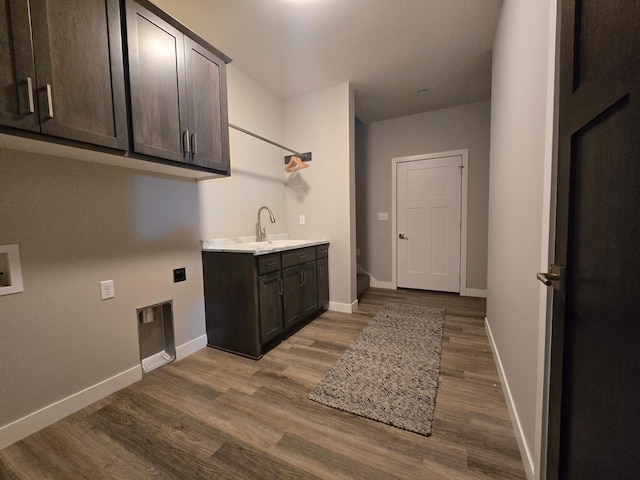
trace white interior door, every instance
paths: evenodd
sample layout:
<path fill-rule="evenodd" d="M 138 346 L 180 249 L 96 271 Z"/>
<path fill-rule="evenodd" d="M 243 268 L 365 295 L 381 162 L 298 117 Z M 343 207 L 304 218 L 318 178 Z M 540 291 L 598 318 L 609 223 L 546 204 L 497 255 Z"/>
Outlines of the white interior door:
<path fill-rule="evenodd" d="M 460 249 L 461 233 L 462 155 L 456 155 L 439 158 L 401 162 L 397 164 L 396 176 L 397 208 L 396 216 L 398 237 L 397 242 L 397 287 L 453 292 L 460 292 Z"/>

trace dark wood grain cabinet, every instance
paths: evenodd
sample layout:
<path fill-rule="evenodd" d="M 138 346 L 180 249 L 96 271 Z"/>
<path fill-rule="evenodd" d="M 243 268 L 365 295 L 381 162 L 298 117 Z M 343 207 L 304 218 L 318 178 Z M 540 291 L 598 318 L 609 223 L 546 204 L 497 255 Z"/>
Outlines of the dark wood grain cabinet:
<path fill-rule="evenodd" d="M 120 4 L 118 0 L 85 1 L 80 0 L 0 0 L 0 124 L 6 126 L 91 144 L 125 150 L 128 144 Z"/>
<path fill-rule="evenodd" d="M 284 328 L 290 328 L 314 312 L 317 308 L 316 271 L 316 246 L 291 251 L 282 254 L 282 263 L 284 268 L 282 273 L 284 286 L 283 300 Z"/>
<path fill-rule="evenodd" d="M 317 255 L 317 273 L 316 277 L 317 281 L 317 303 L 319 308 L 326 306 L 329 302 L 329 267 L 328 256 L 329 244 L 317 246 L 316 257 Z"/>
<path fill-rule="evenodd" d="M 203 251 L 203 262 L 207 337 L 209 346 L 259 359 L 265 350 L 289 334 L 324 308 L 328 302 L 328 280 L 319 280 L 318 274 L 326 275 L 329 271 L 324 267 L 318 268 L 318 260 L 323 266 L 328 257 L 328 243 L 276 253 L 255 256 L 251 253 L 219 252 Z M 317 259 L 318 250 L 325 251 L 323 258 Z M 326 293 L 318 287 L 326 281 Z M 319 294 L 324 303 L 318 303 Z"/>
<path fill-rule="evenodd" d="M 184 33 L 169 19 L 147 2 L 126 0 L 127 41 L 133 139 L 133 150 L 138 153 L 208 169 L 225 174 L 229 174 L 229 150 L 226 85 L 226 62 L 230 60 L 221 56 L 220 52 L 195 41 Z"/>

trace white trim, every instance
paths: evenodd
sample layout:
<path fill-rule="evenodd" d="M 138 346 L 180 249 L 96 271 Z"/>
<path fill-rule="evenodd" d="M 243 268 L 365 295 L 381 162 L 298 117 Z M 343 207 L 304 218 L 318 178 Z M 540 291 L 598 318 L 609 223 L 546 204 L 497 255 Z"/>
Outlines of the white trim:
<path fill-rule="evenodd" d="M 548 69 L 544 172 L 543 181 L 542 212 L 541 271 L 545 271 L 554 262 L 556 210 L 557 168 L 559 97 L 558 89 L 560 73 L 560 43 L 559 39 L 561 2 L 554 0 L 550 0 Z M 538 368 L 536 410 L 536 418 L 541 420 L 535 424 L 535 440 L 537 459 L 537 478 L 545 478 L 547 473 L 547 461 L 549 418 L 549 388 L 551 364 L 552 322 L 553 297 L 550 290 L 540 284 L 538 346 L 537 364 Z"/>
<path fill-rule="evenodd" d="M 395 283 L 391 282 L 384 281 L 380 281 L 376 279 L 373 277 L 371 277 L 370 282 L 370 286 L 373 288 L 377 288 L 393 290 L 397 290 L 397 287 Z"/>
<path fill-rule="evenodd" d="M 8 261 L 8 272 L 4 273 L 11 280 L 11 285 L 5 286 L 0 286 L 0 295 L 5 295 L 19 293 L 24 291 L 21 267 L 19 253 L 19 247 L 16 243 L 11 245 L 4 245 L 0 246 L 0 254 L 6 254 Z"/>
<path fill-rule="evenodd" d="M 534 459 L 531 452 L 527 446 L 524 436 L 524 431 L 516 409 L 514 400 L 512 396 L 500 356 L 495 343 L 487 317 L 485 317 L 485 328 L 499 376 L 503 392 L 510 416 L 521 455 L 526 475 L 530 479 L 534 479 L 535 466 Z"/>
<path fill-rule="evenodd" d="M 386 281 L 381 281 L 375 278 L 374 276 L 358 264 L 358 273 L 362 273 L 368 275 L 370 278 L 370 287 L 375 288 L 380 288 L 384 289 L 397 290 L 395 283 Z"/>
<path fill-rule="evenodd" d="M 180 360 L 190 355 L 203 348 L 207 346 L 207 335 L 205 334 L 201 336 L 187 342 L 181 345 L 176 348 L 176 360 Z"/>
<path fill-rule="evenodd" d="M 468 149 L 458 150 L 391 158 L 392 174 L 392 206 L 390 214 L 390 219 L 392 227 L 392 243 L 391 247 L 392 269 L 392 278 L 391 285 L 385 288 L 397 289 L 397 227 L 396 223 L 397 211 L 397 163 L 433 159 L 454 156 L 462 156 L 462 187 L 461 210 L 460 267 L 460 296 L 467 296 L 467 228 L 468 216 L 467 212 L 468 192 Z"/>
<path fill-rule="evenodd" d="M 97 401 L 102 399 L 135 382 L 142 378 L 141 365 L 136 365 L 114 376 L 56 402 L 0 428 L 0 449 L 4 448 Z"/>
<path fill-rule="evenodd" d="M 353 313 L 357 310 L 358 306 L 358 301 L 356 300 L 350 304 L 347 303 L 329 302 L 329 310 L 344 313 Z"/>
<path fill-rule="evenodd" d="M 487 290 L 485 289 L 474 289 L 468 288 L 466 289 L 466 293 L 464 296 L 462 293 L 459 295 L 463 296 L 472 297 L 483 298 L 487 298 Z"/>
<path fill-rule="evenodd" d="M 83 390 L 58 401 L 0 428 L 0 450 L 64 418 L 69 415 L 126 387 L 136 382 L 142 378 L 142 372 L 140 364 Z M 207 343 L 207 338 L 206 334 L 183 344 L 176 348 L 176 359 L 180 360 L 205 347 Z"/>

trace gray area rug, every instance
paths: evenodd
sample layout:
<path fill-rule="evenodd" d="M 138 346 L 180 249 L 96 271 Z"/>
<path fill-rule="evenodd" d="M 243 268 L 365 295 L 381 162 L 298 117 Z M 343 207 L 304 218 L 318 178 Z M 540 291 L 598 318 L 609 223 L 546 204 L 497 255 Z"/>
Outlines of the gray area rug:
<path fill-rule="evenodd" d="M 374 317 L 309 396 L 310 399 L 325 405 L 426 436 L 431 435 L 440 366 L 445 310 L 405 304 L 386 304 Z"/>

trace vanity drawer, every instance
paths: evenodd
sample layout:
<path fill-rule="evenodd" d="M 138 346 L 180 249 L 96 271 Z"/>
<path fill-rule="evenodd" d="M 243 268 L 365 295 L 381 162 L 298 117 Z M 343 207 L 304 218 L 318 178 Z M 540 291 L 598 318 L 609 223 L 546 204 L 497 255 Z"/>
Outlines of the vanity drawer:
<path fill-rule="evenodd" d="M 262 255 L 257 257 L 258 259 L 258 275 L 261 275 L 269 273 L 280 270 L 281 266 L 280 257 L 280 253 L 274 253 L 272 254 Z"/>
<path fill-rule="evenodd" d="M 315 247 L 307 247 L 284 252 L 282 252 L 282 269 L 308 262 L 316 259 L 316 251 Z"/>

